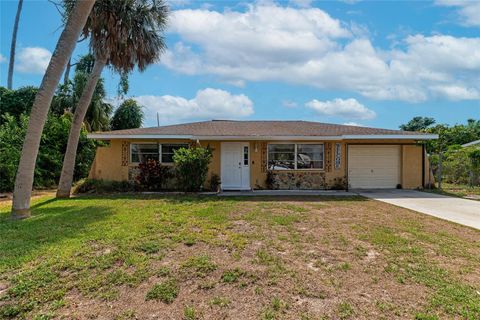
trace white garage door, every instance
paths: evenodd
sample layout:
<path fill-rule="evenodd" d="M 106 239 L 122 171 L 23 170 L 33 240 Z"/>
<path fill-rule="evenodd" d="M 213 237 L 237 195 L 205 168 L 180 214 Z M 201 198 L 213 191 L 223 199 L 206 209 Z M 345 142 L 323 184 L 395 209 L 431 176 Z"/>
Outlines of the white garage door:
<path fill-rule="evenodd" d="M 400 182 L 400 146 L 388 145 L 374 146 L 376 145 L 350 145 L 348 149 L 348 177 L 350 188 L 395 188 Z"/>

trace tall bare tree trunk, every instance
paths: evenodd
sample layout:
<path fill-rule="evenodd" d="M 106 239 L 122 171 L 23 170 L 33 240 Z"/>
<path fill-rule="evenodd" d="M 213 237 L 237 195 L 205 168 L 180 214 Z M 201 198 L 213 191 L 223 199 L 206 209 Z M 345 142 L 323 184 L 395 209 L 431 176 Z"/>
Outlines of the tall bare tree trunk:
<path fill-rule="evenodd" d="M 12 218 L 16 219 L 30 217 L 30 199 L 33 185 L 34 171 L 40 143 L 41 136 L 48 112 L 54 93 L 67 62 L 71 56 L 75 47 L 78 38 L 96 0 L 81 0 L 76 2 L 75 6 L 69 19 L 60 37 L 37 94 L 34 101 L 24 142 L 16 177 L 13 197 Z"/>
<path fill-rule="evenodd" d="M 70 131 L 60 179 L 56 195 L 57 198 L 68 198 L 70 195 L 73 179 L 76 156 L 77 149 L 82 125 L 98 81 L 102 71 L 106 63 L 106 59 L 96 59 L 92 72 L 89 76 L 85 87 L 75 109 L 73 120 Z"/>
<path fill-rule="evenodd" d="M 8 89 L 12 89 L 12 85 L 14 66 L 15 54 L 16 46 L 17 34 L 19 22 L 20 17 L 23 4 L 23 0 L 19 0 L 15 19 L 14 24 L 12 35 L 12 38 L 10 51 L 8 75 L 7 86 Z"/>

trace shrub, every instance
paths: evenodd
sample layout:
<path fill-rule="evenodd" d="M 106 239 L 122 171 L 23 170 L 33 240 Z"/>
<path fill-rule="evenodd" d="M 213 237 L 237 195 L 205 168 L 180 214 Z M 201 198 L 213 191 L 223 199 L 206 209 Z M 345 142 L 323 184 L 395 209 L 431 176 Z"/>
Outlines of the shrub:
<path fill-rule="evenodd" d="M 221 183 L 220 177 L 216 174 L 212 174 L 210 180 L 210 190 L 213 192 L 217 192 Z"/>
<path fill-rule="evenodd" d="M 208 167 L 211 160 L 212 153 L 210 148 L 195 147 L 197 148 L 181 148 L 175 151 L 173 158 L 174 162 L 178 181 L 180 188 L 186 191 L 199 191 L 204 185 L 208 171 Z"/>
<path fill-rule="evenodd" d="M 444 154 L 442 165 L 442 175 L 445 182 L 460 184 L 471 184 L 476 185 L 480 183 L 479 179 L 480 173 L 480 151 L 474 148 L 463 148 L 459 146 L 451 146 Z M 438 155 L 434 161 L 432 161 L 432 165 L 436 172 L 438 169 Z"/>
<path fill-rule="evenodd" d="M 347 180 L 346 177 L 336 177 L 330 182 L 329 189 L 334 190 L 346 190 L 348 186 Z"/>
<path fill-rule="evenodd" d="M 265 185 L 266 183 L 266 188 L 271 190 L 275 189 L 274 182 L 274 175 L 272 171 L 267 171 L 266 180 Z"/>
<path fill-rule="evenodd" d="M 116 181 L 104 180 L 88 179 L 89 178 L 81 180 L 75 187 L 74 193 L 78 194 L 81 193 L 102 193 L 121 192 L 125 192 L 134 191 L 134 185 L 127 181 Z"/>
<path fill-rule="evenodd" d="M 157 161 L 152 159 L 148 159 L 147 161 L 139 164 L 139 174 L 136 179 L 136 181 L 140 189 L 157 191 L 165 188 L 167 181 L 173 177 L 170 167 L 163 165 Z"/>

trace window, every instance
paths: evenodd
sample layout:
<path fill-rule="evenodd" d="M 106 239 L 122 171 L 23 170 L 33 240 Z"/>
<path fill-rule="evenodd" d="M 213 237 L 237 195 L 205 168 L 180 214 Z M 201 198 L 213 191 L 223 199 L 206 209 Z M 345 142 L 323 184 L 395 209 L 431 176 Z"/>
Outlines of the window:
<path fill-rule="evenodd" d="M 268 144 L 268 166 L 269 170 L 281 170 L 304 169 L 324 169 L 324 144 Z"/>
<path fill-rule="evenodd" d="M 282 170 L 295 169 L 295 144 L 272 144 L 268 146 L 268 166 L 270 170 Z"/>
<path fill-rule="evenodd" d="M 157 161 L 161 161 L 161 163 L 173 163 L 173 157 L 174 151 L 178 149 L 183 147 L 188 149 L 188 144 L 166 144 L 143 143 L 139 144 L 130 144 L 130 163 L 139 163 L 146 162 L 149 158 Z"/>
<path fill-rule="evenodd" d="M 334 163 L 335 169 L 340 169 L 341 165 L 341 145 L 340 143 L 336 143 L 335 146 L 335 165 Z"/>
<path fill-rule="evenodd" d="M 188 148 L 188 144 L 161 144 L 161 162 L 164 163 L 173 163 L 173 159 L 174 151 L 179 149 L 182 148 Z"/>
<path fill-rule="evenodd" d="M 297 169 L 323 169 L 323 160 L 324 148 L 323 144 L 297 144 Z"/>
<path fill-rule="evenodd" d="M 247 166 L 249 165 L 249 159 L 248 146 L 244 146 L 244 153 L 243 155 L 244 165 Z"/>
<path fill-rule="evenodd" d="M 152 159 L 158 161 L 159 159 L 159 145 L 155 143 L 156 144 L 131 144 L 130 151 L 130 157 L 131 163 L 139 163 L 147 161 L 148 159 Z"/>

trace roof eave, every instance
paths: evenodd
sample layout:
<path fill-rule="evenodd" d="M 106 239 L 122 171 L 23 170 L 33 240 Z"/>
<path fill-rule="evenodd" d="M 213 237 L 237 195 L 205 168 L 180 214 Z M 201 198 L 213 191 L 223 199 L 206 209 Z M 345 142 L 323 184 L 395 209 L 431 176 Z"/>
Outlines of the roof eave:
<path fill-rule="evenodd" d="M 184 135 L 172 135 L 140 134 L 123 134 L 91 133 L 86 136 L 91 139 L 105 140 L 116 139 L 130 139 L 134 140 L 145 139 L 175 139 L 198 140 L 219 140 L 242 141 L 258 140 L 263 141 L 279 141 L 300 140 L 304 140 L 308 141 L 313 140 L 317 141 L 320 140 L 380 140 L 384 139 L 407 140 L 429 140 L 438 139 L 438 134 L 391 134 L 357 135 L 322 136 L 297 136 L 293 135 L 279 136 L 236 136 Z"/>
<path fill-rule="evenodd" d="M 348 140 L 376 140 L 383 139 L 416 140 L 431 140 L 438 139 L 438 135 L 436 134 L 384 134 L 381 134 L 377 135 L 342 135 L 343 139 Z"/>

